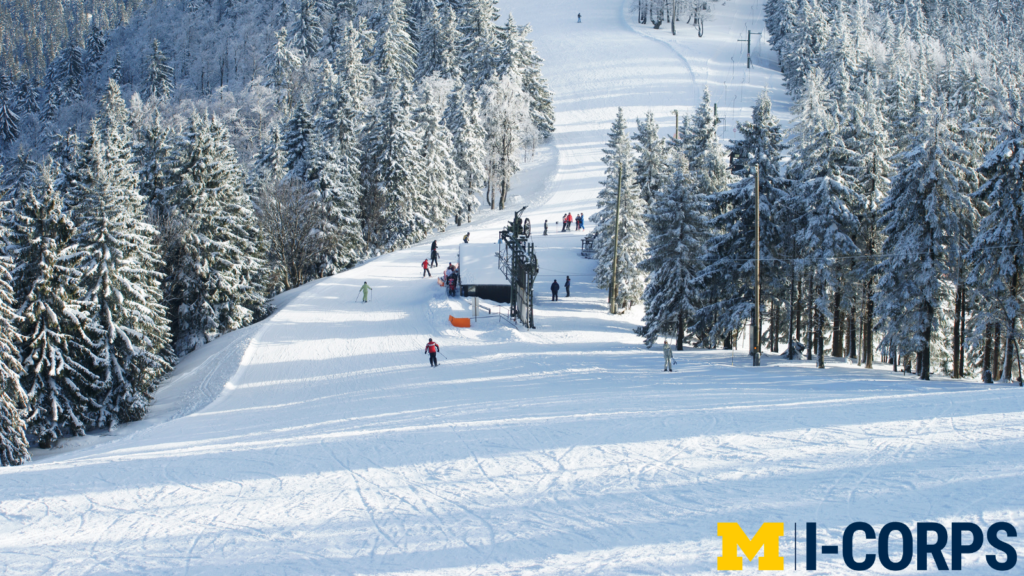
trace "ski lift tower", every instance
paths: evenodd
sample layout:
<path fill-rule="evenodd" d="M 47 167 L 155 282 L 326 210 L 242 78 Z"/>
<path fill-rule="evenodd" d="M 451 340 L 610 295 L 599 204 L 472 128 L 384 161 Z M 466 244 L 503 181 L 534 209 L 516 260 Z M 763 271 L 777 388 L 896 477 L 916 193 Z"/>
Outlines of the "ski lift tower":
<path fill-rule="evenodd" d="M 530 218 L 523 219 L 522 215 L 527 206 L 514 213 L 514 218 L 499 234 L 499 269 L 510 282 L 510 317 L 514 322 L 518 320 L 528 329 L 534 329 L 533 306 L 533 287 L 539 268 L 533 243 L 528 241 L 531 231 Z"/>

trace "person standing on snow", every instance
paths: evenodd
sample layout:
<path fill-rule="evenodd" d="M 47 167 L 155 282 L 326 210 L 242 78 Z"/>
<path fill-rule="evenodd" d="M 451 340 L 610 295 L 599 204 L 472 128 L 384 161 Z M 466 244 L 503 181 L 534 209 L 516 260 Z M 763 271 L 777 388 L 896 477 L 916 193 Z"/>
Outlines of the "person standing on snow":
<path fill-rule="evenodd" d="M 544 231 L 543 235 L 546 236 L 548 235 L 548 220 L 545 220 L 544 223 Z"/>
<path fill-rule="evenodd" d="M 367 303 L 368 299 L 368 295 L 369 291 L 372 291 L 372 288 L 368 286 L 367 282 L 364 281 L 364 283 L 359 290 L 362 292 L 363 299 L 363 303 Z"/>
<path fill-rule="evenodd" d="M 463 239 L 464 243 L 469 243 L 469 239 L 470 233 L 468 232 L 464 235 Z"/>
<path fill-rule="evenodd" d="M 672 372 L 672 365 L 673 359 L 671 346 L 666 338 L 663 345 L 663 352 L 665 360 L 665 367 L 663 371 L 667 371 Z"/>
<path fill-rule="evenodd" d="M 581 23 L 581 13 L 578 13 L 578 23 Z"/>
<path fill-rule="evenodd" d="M 438 259 L 439 255 L 436 246 L 436 242 L 435 245 L 431 250 L 431 267 L 436 267 L 438 264 Z"/>
<path fill-rule="evenodd" d="M 558 291 L 560 287 L 558 283 L 556 278 L 552 283 L 550 288 L 552 293 L 552 301 L 558 301 Z"/>
<path fill-rule="evenodd" d="M 425 354 L 429 353 L 429 362 L 432 367 L 437 367 L 438 363 L 436 355 L 439 351 L 440 348 L 438 344 L 431 339 L 433 338 L 429 338 L 425 350 Z"/>
<path fill-rule="evenodd" d="M 580 227 L 579 225 L 580 230 L 585 230 L 584 220 L 585 220 L 583 213 L 580 213 L 579 216 Z"/>
<path fill-rule="evenodd" d="M 564 286 L 566 290 L 566 297 L 570 297 L 570 277 L 567 275 Z"/>
<path fill-rule="evenodd" d="M 422 263 L 423 272 L 423 276 L 421 277 L 432 277 L 432 276 L 429 270 L 429 262 L 426 258 Z"/>

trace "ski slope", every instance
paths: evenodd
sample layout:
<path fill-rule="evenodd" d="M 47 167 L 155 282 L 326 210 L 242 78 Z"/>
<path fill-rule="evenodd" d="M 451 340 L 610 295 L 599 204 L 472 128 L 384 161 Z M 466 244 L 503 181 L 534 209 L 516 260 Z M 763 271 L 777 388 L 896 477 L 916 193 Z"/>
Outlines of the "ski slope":
<path fill-rule="evenodd" d="M 789 103 L 771 67 L 745 68 L 745 29 L 762 30 L 758 0 L 715 2 L 702 39 L 685 24 L 676 35 L 639 27 L 623 0 L 592 0 L 582 7 L 543 0 L 502 0 L 520 24 L 529 22 L 556 100 L 557 133 L 517 178 L 511 207 L 528 206 L 541 266 L 535 331 L 519 331 L 493 315 L 481 317 L 471 329 L 452 329 L 447 316 L 468 316 L 466 301 L 447 298 L 434 280 L 419 277 L 430 241 L 279 296 L 277 314 L 189 355 L 158 393 L 151 417 L 107 434 L 69 440 L 61 451 L 35 451 L 33 464 L 0 470 L 0 574 L 702 574 L 716 572 L 717 522 L 740 522 L 750 533 L 763 522 L 819 522 L 819 544 L 837 543 L 849 522 L 971 521 L 1024 523 L 1024 402 L 1019 388 L 939 379 L 925 383 L 881 369 L 871 371 L 837 364 L 824 371 L 770 357 L 756 370 L 744 354 L 689 349 L 677 353 L 676 372 L 664 374 L 660 350 L 647 350 L 632 332 L 642 313 L 608 316 L 603 293 L 591 284 L 592 263 L 577 255 L 583 232 L 559 233 L 556 223 L 563 212 L 592 214 L 603 168 L 600 149 L 619 105 L 631 119 L 654 109 L 666 135 L 672 131 L 672 110 L 690 114 L 706 84 L 719 107 L 724 138 L 748 111 L 759 91 L 768 86 L 781 116 Z M 512 212 L 481 214 L 469 228 L 475 241 L 492 242 Z M 438 235 L 442 264 L 453 261 L 465 227 Z M 545 286 L 572 276 L 572 296 L 550 303 Z M 422 349 L 430 336 L 441 343 L 440 367 L 430 369 Z M 988 573 L 982 553 L 965 558 L 966 573 Z M 820 574 L 847 573 L 839 560 L 819 557 Z M 358 303 L 356 290 L 366 280 L 373 289 L 372 303 Z M 772 56 L 763 42 L 753 55 L 766 65 Z M 550 220 L 551 235 L 540 236 L 544 219 Z"/>

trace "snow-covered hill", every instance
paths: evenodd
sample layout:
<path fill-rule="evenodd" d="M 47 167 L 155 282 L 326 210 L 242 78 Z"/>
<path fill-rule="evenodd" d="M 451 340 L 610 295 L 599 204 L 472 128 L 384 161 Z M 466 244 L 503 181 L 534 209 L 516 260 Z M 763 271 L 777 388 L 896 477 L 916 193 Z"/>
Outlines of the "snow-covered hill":
<path fill-rule="evenodd" d="M 601 148 L 619 105 L 633 118 L 653 109 L 668 135 L 672 110 L 691 111 L 706 83 L 720 106 L 724 137 L 768 86 L 780 112 L 789 102 L 770 68 L 745 69 L 745 27 L 761 31 L 758 0 L 716 2 L 703 39 L 685 25 L 678 36 L 637 26 L 622 0 L 595 0 L 582 9 L 547 0 L 504 0 L 502 8 L 531 25 L 556 99 L 557 133 L 517 178 L 513 206 L 525 205 L 538 233 L 545 218 L 552 222 L 552 235 L 535 237 L 541 267 L 540 286 L 572 276 L 572 296 L 555 303 L 539 298 L 536 331 L 520 332 L 492 315 L 466 330 L 450 327 L 448 314 L 465 315 L 466 302 L 450 298 L 418 269 L 429 242 L 279 296 L 279 311 L 269 319 L 223 338 L 186 358 L 157 396 L 152 418 L 57 453 L 36 452 L 36 462 L 0 471 L 0 565 L 12 574 L 438 574 L 711 573 L 720 550 L 715 523 L 734 520 L 750 530 L 767 521 L 818 522 L 820 543 L 835 543 L 848 522 L 925 521 L 1024 522 L 1024 498 L 1016 487 L 1024 473 L 1024 404 L 1020 389 L 941 380 L 926 383 L 886 371 L 835 365 L 825 371 L 772 358 L 755 370 L 743 354 L 686 349 L 672 374 L 661 372 L 661 352 L 646 350 L 633 332 L 640 310 L 616 317 L 606 314 L 605 295 L 589 282 L 593 263 L 577 255 L 582 232 L 556 233 L 554 223 L 564 212 L 591 214 L 602 173 Z M 484 213 L 471 227 L 474 241 L 493 240 L 510 213 Z M 463 229 L 438 236 L 442 262 L 454 260 Z M 441 365 L 429 369 L 423 347 L 430 336 L 441 343 Z M 374 288 L 372 303 L 357 302 L 356 289 L 365 280 Z M 821 559 L 819 573 L 846 573 L 838 561 Z M 982 572 L 984 556 L 967 556 L 965 571 Z M 771 57 L 763 40 L 759 60 Z"/>

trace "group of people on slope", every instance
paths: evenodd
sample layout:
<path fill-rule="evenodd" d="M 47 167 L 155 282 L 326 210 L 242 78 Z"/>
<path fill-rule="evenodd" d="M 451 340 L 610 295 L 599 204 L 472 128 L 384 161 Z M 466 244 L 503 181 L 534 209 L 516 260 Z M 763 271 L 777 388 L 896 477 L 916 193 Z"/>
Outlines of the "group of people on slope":
<path fill-rule="evenodd" d="M 575 231 L 584 230 L 584 217 L 582 213 L 574 216 L 569 212 L 562 217 L 562 232 L 569 231 L 571 230 L 573 223 L 575 223 Z"/>
<path fill-rule="evenodd" d="M 456 287 L 458 283 L 458 266 L 450 262 L 443 274 L 443 278 L 442 285 L 446 287 L 449 296 L 456 296 Z M 438 266 L 438 254 L 437 243 L 435 239 L 431 244 L 430 258 L 424 260 L 421 264 L 423 272 L 423 277 L 433 277 L 429 268 Z"/>
<path fill-rule="evenodd" d="M 558 301 L 558 295 L 560 286 L 555 278 L 550 286 L 552 294 L 552 301 Z M 564 287 L 566 292 L 566 297 L 570 297 L 570 287 L 571 279 L 567 274 L 565 281 Z"/>

